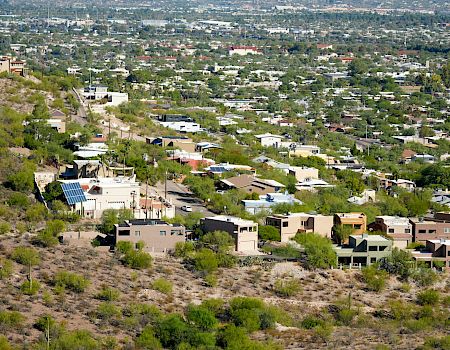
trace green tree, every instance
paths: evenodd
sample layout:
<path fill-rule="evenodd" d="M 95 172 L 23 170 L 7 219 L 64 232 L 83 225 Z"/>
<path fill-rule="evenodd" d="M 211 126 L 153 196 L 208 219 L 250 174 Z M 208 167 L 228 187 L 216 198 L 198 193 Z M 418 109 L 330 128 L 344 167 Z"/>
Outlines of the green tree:
<path fill-rule="evenodd" d="M 281 239 L 281 235 L 278 229 L 273 226 L 267 225 L 260 225 L 258 228 L 258 235 L 260 239 L 268 241 L 280 241 Z"/>
<path fill-rule="evenodd" d="M 203 331 L 211 331 L 217 328 L 218 322 L 213 312 L 203 306 L 188 305 L 186 316 L 189 323 L 199 329 Z"/>
<path fill-rule="evenodd" d="M 211 249 L 217 252 L 225 252 L 229 250 L 235 243 L 233 238 L 228 232 L 224 231 L 216 231 L 207 233 L 201 237 L 200 241 L 206 246 Z"/>
<path fill-rule="evenodd" d="M 362 270 L 362 274 L 364 281 L 369 289 L 378 292 L 382 291 L 385 287 L 387 278 L 388 278 L 388 274 L 385 270 L 381 270 L 376 267 L 375 265 L 371 265 L 371 266 L 366 267 Z"/>
<path fill-rule="evenodd" d="M 218 260 L 216 254 L 210 249 L 206 248 L 202 248 L 195 254 L 193 259 L 194 263 L 195 270 L 196 270 L 205 274 L 210 274 L 218 269 Z"/>
<path fill-rule="evenodd" d="M 303 246 L 305 250 L 306 258 L 306 264 L 308 268 L 318 268 L 325 269 L 337 266 L 337 258 L 336 253 L 333 248 L 331 241 L 327 238 L 315 233 L 301 233 L 296 235 L 294 238 L 295 241 Z"/>

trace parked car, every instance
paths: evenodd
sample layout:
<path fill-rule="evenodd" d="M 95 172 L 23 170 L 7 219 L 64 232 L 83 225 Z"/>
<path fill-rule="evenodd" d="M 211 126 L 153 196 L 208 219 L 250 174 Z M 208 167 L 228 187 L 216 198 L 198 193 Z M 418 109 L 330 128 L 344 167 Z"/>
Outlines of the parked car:
<path fill-rule="evenodd" d="M 188 212 L 192 212 L 192 207 L 190 206 L 184 205 L 186 206 L 183 206 L 182 205 L 181 210 Z"/>

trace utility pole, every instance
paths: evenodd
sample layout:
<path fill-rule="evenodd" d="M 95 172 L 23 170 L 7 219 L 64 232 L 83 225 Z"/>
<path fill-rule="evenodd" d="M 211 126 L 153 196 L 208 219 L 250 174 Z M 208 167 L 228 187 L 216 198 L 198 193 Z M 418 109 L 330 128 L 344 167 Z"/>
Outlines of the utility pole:
<path fill-rule="evenodd" d="M 148 218 L 148 171 L 147 169 L 146 184 L 145 201 L 145 217 L 147 221 Z"/>
<path fill-rule="evenodd" d="M 166 201 L 167 199 L 167 180 L 168 172 L 166 168 L 165 173 L 165 181 L 164 186 L 165 196 Z"/>

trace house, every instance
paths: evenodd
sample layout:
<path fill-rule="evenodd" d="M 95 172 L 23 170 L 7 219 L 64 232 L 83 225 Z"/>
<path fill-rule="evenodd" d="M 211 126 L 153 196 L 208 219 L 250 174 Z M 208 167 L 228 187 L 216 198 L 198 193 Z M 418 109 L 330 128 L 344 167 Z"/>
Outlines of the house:
<path fill-rule="evenodd" d="M 200 124 L 193 122 L 189 122 L 181 121 L 179 122 L 160 122 L 160 124 L 164 127 L 177 131 L 181 133 L 196 133 L 204 131 Z"/>
<path fill-rule="evenodd" d="M 411 161 L 415 161 L 422 162 L 428 164 L 436 163 L 435 162 L 436 160 L 434 156 L 427 154 L 416 154 L 411 157 Z"/>
<path fill-rule="evenodd" d="M 221 164 L 216 164 L 208 166 L 204 170 L 211 174 L 220 176 L 224 173 L 229 172 L 242 172 L 254 174 L 255 173 L 255 169 L 253 167 L 246 165 L 233 164 L 225 163 L 219 163 Z"/>
<path fill-rule="evenodd" d="M 255 135 L 255 136 L 263 147 L 268 147 L 279 148 L 281 144 L 282 138 L 282 136 L 275 135 L 269 134 L 271 133 L 267 133 L 265 134 Z"/>
<path fill-rule="evenodd" d="M 111 209 L 132 209 L 136 217 L 141 214 L 139 208 L 140 188 L 139 183 L 135 181 L 135 176 L 129 177 L 103 178 L 101 177 L 95 178 L 82 178 L 74 180 L 60 180 L 65 194 L 66 200 L 73 211 L 84 217 L 95 219 L 100 218 L 104 210 Z M 74 202 L 71 197 L 72 187 L 83 191 L 77 195 Z M 65 188 L 69 189 L 66 192 Z"/>
<path fill-rule="evenodd" d="M 336 186 L 332 185 L 325 181 L 320 179 L 307 179 L 305 180 L 297 183 L 295 187 L 299 191 L 305 190 L 309 191 L 313 191 L 317 189 L 324 188 L 331 188 Z"/>
<path fill-rule="evenodd" d="M 202 227 L 205 232 L 224 231 L 228 232 L 233 238 L 235 242 L 235 251 L 240 252 L 253 252 L 257 250 L 258 244 L 258 224 L 250 220 L 244 220 L 237 217 L 222 215 L 217 216 L 202 218 Z"/>
<path fill-rule="evenodd" d="M 137 248 L 138 243 L 142 242 L 144 245 L 144 250 L 151 253 L 167 253 L 174 250 L 177 243 L 180 242 L 185 242 L 186 238 L 185 227 L 181 225 L 171 224 L 161 220 L 150 219 L 148 220 L 128 220 L 119 224 L 115 224 L 115 235 L 116 243 L 123 241 L 127 241 L 133 243 L 133 246 Z"/>
<path fill-rule="evenodd" d="M 336 213 L 334 216 L 334 227 L 341 226 L 348 227 L 352 229 L 352 234 L 362 234 L 366 232 L 367 224 L 366 215 L 361 212 L 352 212 L 350 213 Z"/>
<path fill-rule="evenodd" d="M 254 46 L 230 46 L 228 50 L 228 54 L 231 56 L 235 55 L 244 56 L 251 54 L 252 55 L 262 54 L 261 50 Z"/>
<path fill-rule="evenodd" d="M 350 197 L 347 201 L 354 204 L 361 205 L 368 203 L 371 203 L 376 202 L 376 191 L 374 190 L 369 190 L 367 189 L 362 192 L 361 196 L 354 196 Z"/>
<path fill-rule="evenodd" d="M 158 121 L 163 122 L 193 122 L 194 120 L 190 117 L 186 115 L 178 114 L 164 114 L 158 116 Z"/>
<path fill-rule="evenodd" d="M 5 73 L 11 74 L 15 74 L 21 76 L 26 76 L 27 74 L 27 69 L 25 68 L 25 64 L 27 64 L 23 61 L 17 60 L 12 57 L 8 56 L 2 56 L 4 57 L 0 57 L 0 73 L 7 72 Z"/>
<path fill-rule="evenodd" d="M 413 242 L 420 242 L 424 243 L 428 240 L 437 239 L 450 239 L 450 212 L 439 212 L 434 214 L 434 217 L 430 218 L 429 217 L 409 218 L 411 225 L 412 223 Z"/>
<path fill-rule="evenodd" d="M 151 196 L 140 198 L 139 204 L 141 211 L 141 215 L 148 219 L 159 219 L 166 218 L 170 219 L 175 217 L 175 205 L 173 205 L 172 201 L 155 195 L 156 196 Z"/>
<path fill-rule="evenodd" d="M 318 179 L 319 179 L 319 170 L 315 168 L 311 167 L 306 167 L 290 166 L 288 169 L 288 174 L 294 176 L 298 182 L 303 182 L 307 180 Z"/>
<path fill-rule="evenodd" d="M 332 229 L 334 224 L 333 216 L 328 216 L 316 214 L 298 213 L 290 213 L 283 215 L 279 214 L 275 215 L 271 215 L 266 218 L 266 225 L 274 226 L 280 231 L 281 237 L 281 242 L 287 242 L 298 233 L 304 233 L 313 232 L 322 235 L 322 236 L 331 238 Z"/>
<path fill-rule="evenodd" d="M 392 252 L 392 241 L 380 235 L 375 235 L 361 234 L 359 235 L 350 235 L 348 244 L 339 246 L 335 244 L 334 249 L 337 256 L 338 264 L 354 266 L 368 266 L 390 256 Z"/>
<path fill-rule="evenodd" d="M 419 262 L 429 262 L 431 267 L 433 267 L 434 263 L 437 262 L 444 265 L 445 270 L 450 270 L 450 239 L 432 239 L 425 242 L 425 249 L 418 251 L 413 251 L 412 255 L 415 260 Z"/>
<path fill-rule="evenodd" d="M 100 169 L 104 166 L 99 160 L 74 160 L 71 165 L 66 166 L 66 170 L 61 175 L 62 178 L 67 179 L 92 178 L 95 178 L 99 176 Z M 107 176 L 111 175 L 108 172 Z M 105 174 L 101 174 L 104 176 L 105 178 Z"/>
<path fill-rule="evenodd" d="M 409 149 L 404 149 L 401 155 L 401 159 L 402 163 L 409 164 L 407 163 L 411 162 L 413 155 L 414 157 L 417 153 Z"/>
<path fill-rule="evenodd" d="M 409 191 L 413 191 L 416 186 L 414 182 L 409 180 L 403 179 L 397 179 L 397 180 L 386 178 L 388 177 L 381 176 L 376 177 L 378 178 L 380 184 L 380 188 L 382 188 L 388 191 L 398 188 L 404 189 Z"/>
<path fill-rule="evenodd" d="M 187 137 L 179 136 L 164 136 L 160 137 L 152 138 L 146 137 L 146 143 L 163 147 L 178 148 L 186 152 L 196 152 L 196 146 L 195 142 L 193 142 L 191 138 Z"/>
<path fill-rule="evenodd" d="M 80 91 L 85 100 L 93 101 L 97 101 L 104 100 L 106 106 L 118 106 L 123 103 L 128 102 L 128 93 L 112 92 L 108 92 L 108 88 L 105 86 L 97 86 L 91 85 Z M 97 105 L 92 105 L 95 106 Z"/>
<path fill-rule="evenodd" d="M 260 195 L 264 195 L 268 193 L 275 193 L 280 191 L 286 187 L 284 185 L 274 180 L 265 179 L 261 179 L 253 175 L 245 175 L 241 175 L 232 177 L 220 180 L 220 186 L 224 189 L 238 189 L 247 193 L 256 193 Z"/>
<path fill-rule="evenodd" d="M 59 133 L 65 133 L 66 131 L 66 126 L 65 117 L 63 118 L 58 118 L 52 117 L 45 120 L 47 124 L 48 125 L 53 129 Z"/>
<path fill-rule="evenodd" d="M 318 156 L 322 153 L 321 152 L 320 147 L 313 145 L 300 145 L 296 144 L 296 147 L 289 152 L 289 156 L 303 157 Z"/>
<path fill-rule="evenodd" d="M 405 249 L 408 244 L 412 242 L 413 236 L 412 232 L 413 230 L 412 225 L 408 218 L 399 217 L 395 216 L 377 216 L 374 222 L 368 225 L 368 230 L 372 232 L 382 232 L 387 235 L 393 239 L 393 246 L 401 249 Z"/>
<path fill-rule="evenodd" d="M 279 204 L 302 204 L 302 202 L 294 197 L 294 196 L 287 193 L 269 193 L 264 195 L 260 195 L 258 200 L 243 200 L 242 202 L 246 211 L 253 215 L 261 212 L 266 211 L 270 212 L 272 206 Z"/>
<path fill-rule="evenodd" d="M 216 162 L 214 160 L 204 157 L 202 153 L 194 152 L 187 152 L 176 149 L 172 151 L 171 150 L 169 155 L 166 159 L 174 161 L 181 163 L 179 164 L 189 165 L 193 170 L 197 170 L 202 167 L 207 167 L 212 165 Z"/>

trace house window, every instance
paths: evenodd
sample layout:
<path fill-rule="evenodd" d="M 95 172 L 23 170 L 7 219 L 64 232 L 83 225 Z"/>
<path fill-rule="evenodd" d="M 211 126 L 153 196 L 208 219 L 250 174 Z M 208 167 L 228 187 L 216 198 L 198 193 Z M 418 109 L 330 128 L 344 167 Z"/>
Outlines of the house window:
<path fill-rule="evenodd" d="M 288 227 L 288 222 L 286 221 L 287 222 L 283 222 L 283 227 Z"/>
<path fill-rule="evenodd" d="M 419 230 L 418 233 L 422 233 L 422 234 L 426 233 L 426 230 Z"/>
<path fill-rule="evenodd" d="M 369 246 L 369 251 L 377 251 L 377 246 Z"/>
<path fill-rule="evenodd" d="M 405 233 L 410 233 L 410 229 L 405 229 Z"/>
<path fill-rule="evenodd" d="M 130 230 L 120 230 L 119 232 L 118 230 L 118 235 L 121 236 L 130 236 Z"/>
<path fill-rule="evenodd" d="M 359 224 L 355 224 L 354 227 L 354 229 L 361 229 L 361 226 L 363 225 Z"/>
<path fill-rule="evenodd" d="M 386 250 L 387 246 L 379 246 L 379 251 L 383 251 Z"/>
<path fill-rule="evenodd" d="M 135 236 L 140 236 L 140 231 L 135 231 Z"/>
<path fill-rule="evenodd" d="M 162 231 L 162 229 L 160 232 L 160 236 L 166 236 L 166 231 Z"/>
<path fill-rule="evenodd" d="M 450 233 L 450 228 L 444 228 L 444 233 Z"/>
<path fill-rule="evenodd" d="M 436 234 L 436 230 L 432 229 L 434 230 L 429 230 L 428 233 L 431 234 Z"/>
<path fill-rule="evenodd" d="M 394 233 L 394 229 L 393 228 L 389 228 L 388 232 L 390 233 Z"/>
<path fill-rule="evenodd" d="M 376 263 L 376 258 L 374 257 L 373 256 L 370 260 L 371 263 Z"/>

